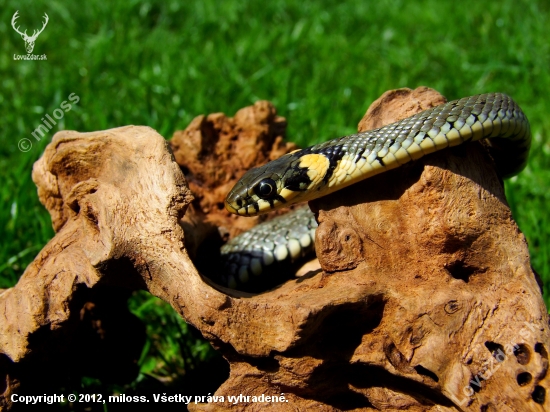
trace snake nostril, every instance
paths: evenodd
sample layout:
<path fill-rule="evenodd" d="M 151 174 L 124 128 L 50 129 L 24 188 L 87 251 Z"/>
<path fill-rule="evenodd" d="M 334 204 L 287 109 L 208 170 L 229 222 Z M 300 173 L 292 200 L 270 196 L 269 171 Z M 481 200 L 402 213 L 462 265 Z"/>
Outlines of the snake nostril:
<path fill-rule="evenodd" d="M 236 202 L 236 203 L 239 208 L 243 206 L 244 202 L 242 198 L 237 198 L 235 202 Z"/>

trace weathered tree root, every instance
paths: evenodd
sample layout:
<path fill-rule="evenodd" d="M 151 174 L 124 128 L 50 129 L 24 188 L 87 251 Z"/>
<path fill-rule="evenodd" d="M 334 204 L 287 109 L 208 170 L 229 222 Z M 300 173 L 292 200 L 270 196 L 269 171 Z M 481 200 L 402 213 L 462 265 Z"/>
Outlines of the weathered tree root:
<path fill-rule="evenodd" d="M 542 411 L 548 408 L 548 351 L 550 347 L 548 316 L 529 259 L 526 241 L 510 215 L 501 183 L 483 146 L 470 144 L 430 156 L 311 203 L 319 218 L 316 249 L 323 272 L 315 271 L 263 294 L 251 295 L 212 286 L 197 271 L 185 250 L 183 230 L 179 223 L 193 197 L 163 138 L 149 128 L 131 126 L 95 133 L 59 132 L 35 166 L 33 175 L 41 200 L 50 211 L 57 233 L 28 268 L 18 284 L 0 295 L 3 318 L 0 324 L 0 369 L 5 379 L 3 406 L 9 406 L 11 392 L 24 389 L 24 375 L 36 359 L 48 352 L 50 358 L 62 357 L 78 319 L 79 292 L 105 284 L 145 289 L 168 302 L 220 350 L 231 365 L 231 377 L 216 391 L 226 402 L 188 405 L 191 410 L 315 410 L 500 411 Z M 391 92 L 374 103 L 362 127 L 390 121 L 376 116 L 395 108 L 395 117 L 404 117 L 438 103 L 441 98 L 424 89 Z M 282 395 L 287 403 L 229 402 L 228 396 Z"/>

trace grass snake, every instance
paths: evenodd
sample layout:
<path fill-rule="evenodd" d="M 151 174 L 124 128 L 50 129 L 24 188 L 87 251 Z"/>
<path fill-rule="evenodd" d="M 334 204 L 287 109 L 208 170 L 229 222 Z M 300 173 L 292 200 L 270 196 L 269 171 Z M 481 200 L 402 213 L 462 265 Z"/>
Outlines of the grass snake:
<path fill-rule="evenodd" d="M 527 162 L 531 138 L 528 120 L 520 108 L 509 96 L 499 93 L 490 93 L 454 100 L 380 128 L 338 138 L 287 154 L 262 166 L 251 169 L 237 182 L 225 200 L 225 208 L 232 213 L 245 216 L 257 215 L 300 202 L 315 199 L 442 149 L 471 141 L 489 139 L 497 167 L 502 177 L 509 177 L 521 171 Z M 220 251 L 226 266 L 222 281 L 227 287 L 258 291 L 284 281 L 276 278 L 277 273 L 288 272 L 277 264 L 289 264 L 314 250 L 314 232 L 317 224 L 310 210 L 306 207 L 261 224 L 229 241 Z M 265 272 L 272 272 L 268 279 Z"/>

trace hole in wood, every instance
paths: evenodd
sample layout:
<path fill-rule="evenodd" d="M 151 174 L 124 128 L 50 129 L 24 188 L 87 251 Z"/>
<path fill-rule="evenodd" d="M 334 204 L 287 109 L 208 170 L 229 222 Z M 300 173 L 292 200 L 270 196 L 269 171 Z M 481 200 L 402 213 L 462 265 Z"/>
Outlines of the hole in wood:
<path fill-rule="evenodd" d="M 539 353 L 543 359 L 548 359 L 548 353 L 545 347 L 542 343 L 538 342 L 540 343 L 536 343 L 534 348 L 535 352 Z"/>
<path fill-rule="evenodd" d="M 249 358 L 248 361 L 250 364 L 263 371 L 275 373 L 279 370 L 280 366 L 279 362 L 276 359 L 272 358 Z"/>
<path fill-rule="evenodd" d="M 453 278 L 457 279 L 462 280 L 467 283 L 468 283 L 471 275 L 477 272 L 478 268 L 468 265 L 461 261 L 456 261 L 450 263 L 445 266 L 446 269 Z"/>
<path fill-rule="evenodd" d="M 504 360 L 505 356 L 504 350 L 503 346 L 497 343 L 489 341 L 485 341 L 485 345 L 490 352 L 491 352 L 492 356 L 500 362 Z"/>
<path fill-rule="evenodd" d="M 528 384 L 532 381 L 532 375 L 528 372 L 522 372 L 517 375 L 517 381 L 519 386 L 524 386 Z"/>
<path fill-rule="evenodd" d="M 436 382 L 440 381 L 439 380 L 438 376 L 435 373 L 420 365 L 418 365 L 414 367 L 414 368 L 418 374 L 428 377 Z"/>
<path fill-rule="evenodd" d="M 528 347 L 523 344 L 519 344 L 515 346 L 513 352 L 519 364 L 523 365 L 527 365 L 529 363 L 530 359 L 530 351 Z"/>
<path fill-rule="evenodd" d="M 539 385 L 537 385 L 534 390 L 532 394 L 532 398 L 535 402 L 540 404 L 544 404 L 545 400 L 545 392 L 546 392 L 545 388 Z"/>

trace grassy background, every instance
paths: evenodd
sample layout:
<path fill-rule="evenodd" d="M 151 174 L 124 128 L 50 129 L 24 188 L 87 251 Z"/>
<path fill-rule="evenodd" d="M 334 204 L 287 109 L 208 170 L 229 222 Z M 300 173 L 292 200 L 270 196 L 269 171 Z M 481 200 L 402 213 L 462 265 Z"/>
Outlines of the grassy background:
<path fill-rule="evenodd" d="M 289 121 L 288 138 L 304 145 L 352 132 L 369 104 L 387 89 L 425 85 L 435 88 L 451 99 L 491 91 L 503 91 L 515 97 L 531 120 L 534 141 L 529 164 L 522 174 L 506 182 L 507 195 L 515 218 L 529 242 L 533 266 L 546 282 L 545 302 L 550 303 L 550 214 L 547 208 L 550 198 L 550 99 L 547 94 L 550 89 L 550 2 L 543 0 L 464 1 L 460 3 L 436 0 L 410 1 L 393 0 L 365 1 L 311 1 L 298 4 L 277 0 L 257 2 L 200 0 L 196 1 L 104 2 L 97 0 L 82 2 L 21 0 L 5 2 L 0 10 L 0 107 L 2 115 L 0 139 L 0 224 L 2 236 L 0 247 L 0 287 L 12 286 L 42 246 L 53 236 L 49 216 L 37 200 L 36 189 L 30 178 L 32 166 L 57 129 L 91 131 L 131 124 L 149 125 L 168 138 L 199 114 L 223 111 L 230 115 L 260 99 L 270 99 Z M 142 358 L 142 372 L 169 375 L 170 362 L 181 362 L 181 344 L 197 359 L 207 359 L 205 346 L 192 339 L 182 343 L 178 336 L 188 336 L 184 326 L 165 306 L 141 295 L 131 302 L 133 311 L 149 323 L 150 340 Z M 40 28 L 42 13 L 49 13 L 50 23 L 37 39 L 34 54 L 47 54 L 47 61 L 14 61 L 13 54 L 25 54 L 24 43 L 9 25 L 14 12 L 18 10 L 21 29 Z M 51 115 L 72 92 L 81 100 L 39 143 L 30 135 L 46 114 Z M 27 154 L 18 150 L 18 140 L 29 137 L 34 145 Z M 162 326 L 171 339 L 152 332 Z"/>

